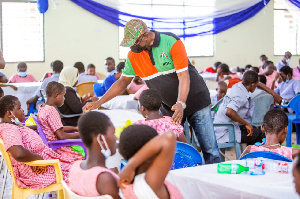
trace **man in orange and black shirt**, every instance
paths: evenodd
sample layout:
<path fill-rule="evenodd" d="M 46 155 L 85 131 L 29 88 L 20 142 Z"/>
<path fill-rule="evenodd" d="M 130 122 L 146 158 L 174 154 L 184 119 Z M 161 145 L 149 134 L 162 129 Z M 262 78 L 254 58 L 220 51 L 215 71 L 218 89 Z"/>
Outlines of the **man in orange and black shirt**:
<path fill-rule="evenodd" d="M 122 76 L 107 92 L 99 101 L 95 102 L 89 103 L 84 107 L 84 111 L 86 111 L 100 107 L 105 102 L 111 99 L 123 91 L 135 76 L 141 77 L 146 83 L 149 88 L 155 89 L 160 92 L 163 102 L 160 111 L 162 115 L 171 116 L 173 121 L 178 124 L 183 123 L 187 119 L 189 123 L 195 131 L 197 138 L 202 150 L 206 164 L 212 163 L 216 163 L 221 161 L 213 126 L 210 107 L 210 95 L 205 83 L 202 78 L 198 73 L 194 66 L 191 65 L 188 59 L 184 45 L 180 39 L 175 35 L 171 33 L 162 33 L 155 31 L 149 31 L 145 23 L 138 19 L 132 19 L 126 25 L 124 31 L 124 38 L 120 46 L 126 46 L 131 48 L 128 54 L 124 70 L 122 72 Z"/>

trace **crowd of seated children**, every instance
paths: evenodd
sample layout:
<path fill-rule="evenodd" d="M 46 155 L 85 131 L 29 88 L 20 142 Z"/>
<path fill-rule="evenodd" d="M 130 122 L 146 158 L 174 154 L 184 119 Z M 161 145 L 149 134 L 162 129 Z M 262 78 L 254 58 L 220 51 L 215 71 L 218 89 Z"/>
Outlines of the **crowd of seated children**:
<path fill-rule="evenodd" d="M 8 82 L 10 83 L 14 83 L 31 82 L 36 82 L 36 80 L 32 75 L 27 73 L 27 64 L 24 62 L 20 62 L 19 64 L 18 62 L 17 69 L 18 73 L 15 74 L 10 77 Z"/>
<path fill-rule="evenodd" d="M 59 60 L 57 60 L 53 62 L 52 61 L 51 65 L 53 72 L 51 76 L 52 77 L 46 77 L 48 78 L 44 79 L 41 85 L 36 91 L 34 95 L 26 102 L 29 106 L 30 103 L 37 103 L 38 99 L 42 97 L 40 91 L 42 90 L 46 90 L 46 85 L 47 87 L 48 83 L 53 81 L 58 82 L 60 74 L 63 68 L 63 63 Z M 36 104 L 36 108 L 38 111 L 38 109 L 41 104 Z"/>
<path fill-rule="evenodd" d="M 87 67 L 87 74 L 91 76 L 94 76 L 98 79 L 96 80 L 100 80 L 100 78 L 96 72 L 96 68 L 94 64 L 89 64 Z"/>
<path fill-rule="evenodd" d="M 218 67 L 223 63 L 219 62 L 216 62 L 211 66 L 206 68 L 201 72 L 204 73 L 217 73 L 217 71 Z"/>
<path fill-rule="evenodd" d="M 227 91 L 227 85 L 224 81 L 220 81 L 219 83 L 218 81 L 218 87 L 216 88 L 217 94 L 211 98 L 211 102 L 212 106 L 214 105 L 226 95 Z"/>
<path fill-rule="evenodd" d="M 73 88 L 77 83 L 78 70 L 73 67 L 69 66 L 62 69 L 59 79 L 59 83 L 63 84 L 65 86 L 66 90 L 65 99 L 63 105 L 60 107 L 58 107 L 58 110 L 63 114 L 67 115 L 78 114 L 82 113 L 82 109 L 86 102 L 89 100 L 95 101 L 98 98 L 88 96 L 88 95 L 84 96 L 80 98 L 77 96 L 76 92 Z M 79 118 L 80 117 L 74 117 L 70 118 L 62 118 L 62 122 L 64 126 L 77 126 L 77 122 Z"/>
<path fill-rule="evenodd" d="M 139 98 L 139 109 L 140 113 L 147 119 L 135 121 L 135 124 L 142 124 L 150 126 L 156 130 L 159 135 L 160 135 L 164 133 L 169 130 L 172 130 L 175 134 L 177 138 L 177 141 L 188 143 L 187 142 L 186 138 L 183 132 L 183 128 L 180 124 L 176 124 L 172 122 L 172 118 L 168 116 L 161 116 L 159 113 L 159 107 L 160 109 L 162 103 L 162 99 L 158 91 L 153 89 L 147 89 L 149 90 L 144 90 L 141 94 Z"/>
<path fill-rule="evenodd" d="M 273 81 L 275 78 L 277 74 L 276 69 L 272 61 L 266 61 L 264 65 L 262 66 L 263 72 L 264 73 L 258 73 L 264 75 L 265 75 L 267 80 L 266 86 L 272 89 L 275 89 L 271 87 L 273 86 L 272 85 Z"/>
<path fill-rule="evenodd" d="M 293 98 L 300 93 L 300 80 L 294 80 L 293 77 L 293 70 L 288 66 L 283 66 L 280 70 L 279 74 L 276 77 L 273 82 L 273 86 L 279 77 L 281 77 L 282 82 L 278 84 L 278 87 L 273 90 L 283 98 L 283 104 L 285 105 Z"/>
<path fill-rule="evenodd" d="M 235 134 L 237 142 L 245 143 L 249 144 L 253 144 L 257 142 L 261 142 L 265 135 L 257 128 L 250 125 L 247 121 L 243 119 L 246 115 L 249 110 L 250 104 L 250 92 L 253 93 L 256 88 L 258 84 L 258 74 L 253 71 L 248 71 L 244 73 L 242 82 L 235 84 L 231 89 L 225 96 L 220 106 L 218 111 L 215 116 L 214 122 L 218 123 L 231 122 L 235 125 Z M 218 143 L 224 143 L 229 141 L 228 131 L 227 127 L 216 127 L 215 130 L 216 138 Z M 239 127 L 239 123 L 243 125 Z"/>
<path fill-rule="evenodd" d="M 135 76 L 132 81 L 128 86 L 126 91 L 127 91 L 128 94 L 134 94 L 141 88 L 145 85 L 145 83 L 139 76 Z"/>
<path fill-rule="evenodd" d="M 117 69 L 115 73 L 114 71 L 116 70 L 111 71 L 109 75 L 104 79 L 103 83 L 98 83 L 94 84 L 94 92 L 97 97 L 99 97 L 105 94 L 110 87 L 120 78 L 122 74 L 122 70 L 123 70 L 125 66 L 125 62 L 121 62 L 117 65 Z"/>
<path fill-rule="evenodd" d="M 251 145 L 247 146 L 247 147 L 243 153 L 242 156 L 250 152 L 257 151 L 267 151 L 277 153 L 291 159 L 295 158 L 296 156 L 300 151 L 299 149 L 297 149 L 289 147 L 281 146 L 281 144 L 285 141 L 287 133 L 288 125 L 288 118 L 286 114 L 281 110 L 274 109 L 267 112 L 264 117 L 263 124 L 261 127 L 262 131 L 265 133 L 266 137 L 266 142 L 261 146 Z"/>
<path fill-rule="evenodd" d="M 68 181 L 69 170 L 73 161 L 57 153 L 44 144 L 42 140 L 36 132 L 29 128 L 22 126 L 21 122 L 26 118 L 21 107 L 20 101 L 15 96 L 7 95 L 0 99 L 0 116 L 1 120 L 0 127 L 0 136 L 3 140 L 5 149 L 10 155 L 14 173 L 16 178 L 17 184 L 19 188 L 29 188 L 38 189 L 46 187 L 49 185 L 56 183 L 56 179 L 54 167 L 50 166 L 44 167 L 32 167 L 25 164 L 22 162 L 28 162 L 36 160 L 40 160 L 59 159 L 61 166 L 63 177 L 65 181 Z"/>
<path fill-rule="evenodd" d="M 162 198 L 166 199 L 171 198 L 176 198 L 178 199 L 183 198 L 181 194 L 177 188 L 166 180 L 165 179 L 170 169 L 172 164 L 176 146 L 176 137 L 174 133 L 170 131 L 158 136 L 156 130 L 146 125 L 132 125 L 126 128 L 125 128 L 120 137 L 119 150 L 120 154 L 127 160 L 127 165 L 124 166 L 119 175 L 120 179 L 119 185 L 121 190 L 120 193 L 121 198 L 148 198 L 152 195 L 152 198 Z"/>
<path fill-rule="evenodd" d="M 46 88 L 47 101 L 42 105 L 39 108 L 37 116 L 38 123 L 40 124 L 43 130 L 48 141 L 53 141 L 69 139 L 74 139 L 79 138 L 79 132 L 71 133 L 69 132 L 78 131 L 78 127 L 68 126 L 63 126 L 60 116 L 58 112 L 54 106 L 61 107 L 64 102 L 64 97 L 66 90 L 64 86 L 60 83 L 52 81 L 48 84 Z M 64 147 L 60 147 L 54 151 L 64 157 L 73 160 L 78 160 L 82 159 L 82 155 L 80 153 L 74 152 L 70 146 L 66 146 Z"/>
<path fill-rule="evenodd" d="M 74 65 L 74 67 L 78 69 L 78 74 L 79 72 L 78 79 L 78 84 L 88 82 L 97 82 L 97 77 L 95 76 L 87 75 L 89 74 L 85 73 L 85 68 L 82 62 L 76 62 Z"/>
<path fill-rule="evenodd" d="M 114 199 L 119 198 L 118 192 L 119 192 L 118 184 L 119 178 L 117 174 L 106 168 L 105 161 L 110 155 L 114 155 L 117 147 L 116 138 L 114 134 L 115 133 L 115 129 L 111 121 L 105 114 L 95 111 L 91 111 L 81 116 L 78 122 L 79 133 L 82 140 L 87 149 L 87 159 L 85 160 L 76 161 L 71 167 L 69 175 L 69 181 L 68 185 L 73 192 L 81 196 L 90 197 L 94 197 L 102 195 L 111 195 Z"/>

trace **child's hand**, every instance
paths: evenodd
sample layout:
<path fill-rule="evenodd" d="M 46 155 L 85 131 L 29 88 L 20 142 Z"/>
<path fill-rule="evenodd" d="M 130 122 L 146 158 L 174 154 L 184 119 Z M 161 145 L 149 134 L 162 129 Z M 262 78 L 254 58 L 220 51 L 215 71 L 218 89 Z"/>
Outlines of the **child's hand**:
<path fill-rule="evenodd" d="M 47 170 L 47 166 L 35 166 L 34 168 L 34 172 L 37 174 L 42 174 L 46 172 Z"/>
<path fill-rule="evenodd" d="M 253 134 L 253 128 L 249 123 L 245 125 L 246 128 L 248 133 L 247 136 L 252 136 Z"/>
<path fill-rule="evenodd" d="M 119 182 L 119 186 L 120 188 L 124 188 L 124 184 L 125 185 L 131 184 L 134 178 L 135 174 L 135 170 L 128 165 L 127 165 L 120 171 L 119 176 L 120 178 Z"/>
<path fill-rule="evenodd" d="M 19 89 L 15 86 L 13 85 L 12 85 L 9 86 L 16 91 Z"/>

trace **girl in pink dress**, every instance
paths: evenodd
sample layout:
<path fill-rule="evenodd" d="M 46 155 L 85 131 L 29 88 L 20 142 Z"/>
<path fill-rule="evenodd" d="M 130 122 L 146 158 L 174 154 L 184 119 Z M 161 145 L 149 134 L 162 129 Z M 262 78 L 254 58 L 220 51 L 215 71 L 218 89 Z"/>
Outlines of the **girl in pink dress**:
<path fill-rule="evenodd" d="M 22 162 L 28 162 L 36 160 L 40 160 L 59 159 L 60 161 L 62 172 L 64 180 L 68 181 L 68 176 L 69 170 L 73 161 L 67 158 L 61 156 L 46 146 L 36 132 L 26 127 L 23 127 L 20 121 L 24 121 L 25 117 L 24 113 L 21 107 L 20 101 L 15 96 L 7 95 L 0 99 L 0 117 L 2 122 L 0 124 L 0 136 L 3 140 L 5 149 L 9 152 L 12 164 L 18 187 L 21 188 L 29 188 L 38 189 L 46 187 L 56 182 L 55 171 L 53 166 L 41 167 L 32 167 L 25 164 Z"/>
<path fill-rule="evenodd" d="M 67 126 L 63 126 L 60 116 L 57 110 L 56 110 L 55 106 L 62 106 L 63 102 L 64 102 L 65 88 L 61 83 L 55 82 L 48 82 L 46 89 L 47 100 L 45 104 L 41 105 L 38 111 L 37 119 L 43 130 L 45 134 L 48 141 L 52 141 L 68 139 L 74 139 L 79 138 L 79 132 L 73 133 L 68 133 L 66 132 L 78 131 L 78 127 Z M 66 146 L 67 147 L 62 147 L 55 150 L 60 155 L 73 161 L 78 160 L 82 160 L 83 158 L 81 154 L 73 151 L 72 147 Z"/>
<path fill-rule="evenodd" d="M 110 195 L 114 198 L 119 198 L 118 191 L 118 182 L 119 178 L 118 175 L 105 167 L 105 159 L 111 155 L 115 154 L 117 146 L 115 134 L 114 136 L 115 129 L 109 118 L 103 113 L 94 111 L 86 113 L 79 118 L 78 125 L 80 136 L 87 149 L 87 159 L 83 161 L 77 161 L 72 165 L 69 176 L 69 188 L 78 195 L 88 197 L 94 197 L 102 195 Z"/>
<path fill-rule="evenodd" d="M 142 124 L 150 126 L 156 130 L 159 135 L 163 134 L 164 133 L 169 130 L 172 130 L 175 134 L 177 138 L 177 141 L 187 143 L 186 137 L 185 136 L 183 132 L 183 128 L 180 124 L 176 124 L 172 122 L 172 118 L 168 116 L 163 117 L 159 115 L 159 107 L 160 109 L 162 103 L 162 99 L 160 95 L 157 90 L 151 89 L 147 89 L 142 92 L 139 99 L 139 110 L 142 115 L 147 119 L 143 120 L 139 120 L 134 123 L 137 124 Z"/>
<path fill-rule="evenodd" d="M 300 151 L 299 149 L 295 149 L 290 147 L 281 146 L 281 145 L 284 141 L 286 139 L 288 124 L 288 118 L 285 113 L 281 110 L 274 109 L 267 112 L 264 117 L 263 125 L 261 126 L 262 132 L 265 132 L 266 136 L 266 143 L 265 143 L 261 146 L 249 145 L 245 150 L 241 156 L 242 156 L 250 152 L 257 151 L 267 151 L 277 153 L 286 157 L 290 159 L 293 159 Z"/>
<path fill-rule="evenodd" d="M 119 175 L 120 176 L 120 180 L 119 184 L 121 189 L 120 194 L 121 198 L 131 199 L 142 198 L 179 199 L 184 198 L 176 187 L 165 180 L 166 177 L 170 169 L 172 164 L 176 146 L 176 136 L 171 130 L 157 137 L 157 132 L 152 128 L 146 125 L 132 125 L 126 128 L 125 128 L 120 137 L 119 152 L 127 161 L 127 165 L 122 169 Z"/>

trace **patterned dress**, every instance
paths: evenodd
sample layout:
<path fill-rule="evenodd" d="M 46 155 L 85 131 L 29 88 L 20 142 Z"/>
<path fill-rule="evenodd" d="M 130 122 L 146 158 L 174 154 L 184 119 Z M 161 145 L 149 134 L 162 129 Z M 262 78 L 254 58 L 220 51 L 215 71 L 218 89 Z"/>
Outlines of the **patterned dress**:
<path fill-rule="evenodd" d="M 100 174 L 104 172 L 108 172 L 109 173 L 115 178 L 117 183 L 119 180 L 119 176 L 112 171 L 104 167 L 97 166 L 89 169 L 87 170 L 83 170 L 80 166 L 82 162 L 83 161 L 76 161 L 72 166 L 70 170 L 68 187 L 75 193 L 81 196 L 89 197 L 93 197 L 100 196 L 97 189 L 96 182 L 97 184 L 97 179 Z"/>
<path fill-rule="evenodd" d="M 267 151 L 279 154 L 284 156 L 292 160 L 293 160 L 292 153 L 292 148 L 290 147 L 281 146 L 281 147 L 275 149 L 271 149 L 267 147 L 262 146 L 258 146 L 252 145 L 254 146 L 251 146 L 250 152 L 257 151 Z"/>
<path fill-rule="evenodd" d="M 141 124 L 150 126 L 156 130 L 159 135 L 163 134 L 164 133 L 169 130 L 172 130 L 178 138 L 183 132 L 183 128 L 179 123 L 178 125 L 173 123 L 172 122 L 172 118 L 168 116 L 164 116 L 163 118 L 150 120 L 139 120 L 134 123 L 135 124 Z"/>
<path fill-rule="evenodd" d="M 48 141 L 54 141 L 58 140 L 58 139 L 54 132 L 59 129 L 64 127 L 63 126 L 60 116 L 58 112 L 54 106 L 50 106 L 44 104 L 44 105 L 40 106 L 37 117 L 38 122 L 41 126 L 43 130 Z M 62 147 L 55 150 L 55 151 L 63 157 L 68 159 L 71 161 L 82 160 L 83 158 L 81 154 L 76 152 L 74 152 L 72 148 L 68 146 L 64 147 Z"/>
<path fill-rule="evenodd" d="M 67 158 L 61 156 L 45 145 L 39 136 L 36 132 L 26 127 L 19 127 L 13 124 L 1 123 L 0 126 L 0 137 L 3 139 L 5 150 L 8 151 L 10 147 L 18 145 L 22 146 L 26 149 L 41 156 L 44 160 L 55 159 L 59 159 L 60 161 L 63 176 L 64 180 L 68 181 L 68 177 L 69 171 L 73 161 Z M 18 187 L 21 188 L 29 188 L 38 189 L 46 187 L 51 184 L 54 184 L 56 181 L 55 175 L 55 171 L 53 166 L 47 166 L 47 171 L 42 174 L 36 174 L 31 166 L 25 164 L 17 161 L 10 155 L 11 160 Z"/>

